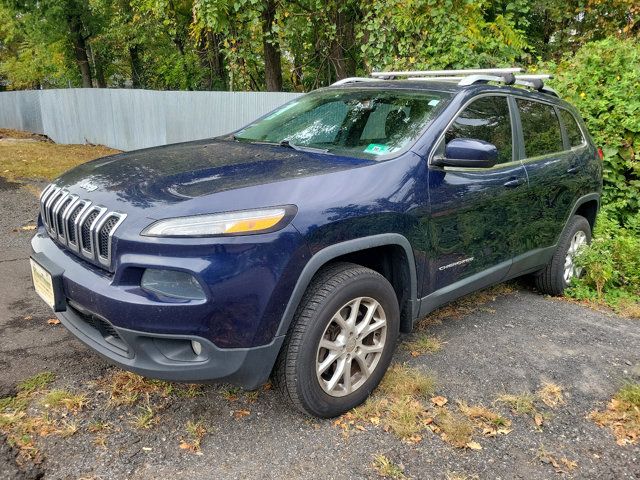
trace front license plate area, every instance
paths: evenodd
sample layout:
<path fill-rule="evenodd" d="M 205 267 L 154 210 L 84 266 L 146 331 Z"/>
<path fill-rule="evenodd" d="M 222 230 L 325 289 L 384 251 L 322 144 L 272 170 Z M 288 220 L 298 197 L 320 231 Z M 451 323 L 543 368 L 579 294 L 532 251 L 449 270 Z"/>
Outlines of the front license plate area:
<path fill-rule="evenodd" d="M 63 311 L 67 308 L 62 286 L 62 270 L 49 262 L 35 259 L 33 256 L 30 259 L 32 278 L 35 291 L 42 299 L 46 303 L 56 312 Z"/>

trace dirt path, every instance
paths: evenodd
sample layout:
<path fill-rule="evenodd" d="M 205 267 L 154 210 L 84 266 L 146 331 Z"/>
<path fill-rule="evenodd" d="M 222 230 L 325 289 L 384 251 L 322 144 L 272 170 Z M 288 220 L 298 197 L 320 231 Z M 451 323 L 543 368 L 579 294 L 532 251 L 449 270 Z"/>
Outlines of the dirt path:
<path fill-rule="evenodd" d="M 484 295 L 475 308 L 427 329 L 443 343 L 441 351 L 413 357 L 407 349 L 399 349 L 395 359 L 437 377 L 436 394 L 447 398 L 452 410 L 456 401 L 491 407 L 511 423 L 509 433 L 495 437 L 473 434 L 482 450 L 455 449 L 427 428 L 412 442 L 402 441 L 373 422 L 354 423 L 312 420 L 291 410 L 272 389 L 246 393 L 224 386 L 187 387 L 146 384 L 115 389 L 135 394 L 119 405 L 113 400 L 114 383 L 124 376 L 76 341 L 61 325 L 49 325 L 50 312 L 32 292 L 28 268 L 29 240 L 37 209 L 34 193 L 0 179 L 0 379 L 0 398 L 16 394 L 18 382 L 45 370 L 55 373 L 55 380 L 48 387 L 86 395 L 83 407 L 76 412 L 51 410 L 51 417 L 70 430 L 34 436 L 42 463 L 26 472 L 16 468 L 15 451 L 5 444 L 0 447 L 0 478 L 33 478 L 44 472 L 45 478 L 195 478 L 205 473 L 206 478 L 317 478 L 330 479 L 377 478 L 373 457 L 382 453 L 410 478 L 546 479 L 556 477 L 603 479 L 640 478 L 640 446 L 618 446 L 612 434 L 586 418 L 590 411 L 601 409 L 625 381 L 640 380 L 640 322 L 597 312 L 564 301 L 545 298 L 524 287 L 497 290 L 494 296 Z M 537 391 L 545 381 L 563 387 L 565 403 L 553 408 L 535 401 L 543 425 L 537 425 L 533 414 L 516 414 L 505 404 L 495 402 L 498 395 Z M 39 396 L 34 393 L 30 416 L 46 410 Z"/>

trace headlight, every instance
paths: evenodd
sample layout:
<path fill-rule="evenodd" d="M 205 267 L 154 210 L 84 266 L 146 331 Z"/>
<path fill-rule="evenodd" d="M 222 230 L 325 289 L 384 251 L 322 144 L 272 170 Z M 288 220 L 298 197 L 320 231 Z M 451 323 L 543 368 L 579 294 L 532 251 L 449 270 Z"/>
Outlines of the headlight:
<path fill-rule="evenodd" d="M 199 282 L 189 273 L 178 271 L 162 269 L 146 269 L 143 274 L 141 281 L 141 287 L 145 290 L 168 297 L 189 300 L 204 300 L 206 296 Z"/>
<path fill-rule="evenodd" d="M 196 237 L 264 233 L 279 230 L 285 226 L 295 213 L 295 206 L 284 206 L 263 209 L 249 210 L 225 213 L 200 215 L 175 218 L 157 221 L 143 230 L 141 234 L 145 236 L 174 237 Z"/>

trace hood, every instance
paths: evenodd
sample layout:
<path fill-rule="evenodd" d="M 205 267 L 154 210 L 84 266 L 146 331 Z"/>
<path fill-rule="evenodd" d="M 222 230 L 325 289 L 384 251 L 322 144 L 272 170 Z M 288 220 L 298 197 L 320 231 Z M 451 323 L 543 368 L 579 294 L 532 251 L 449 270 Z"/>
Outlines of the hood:
<path fill-rule="evenodd" d="M 227 139 L 208 139 L 123 153 L 82 164 L 59 177 L 54 183 L 84 197 L 110 197 L 142 208 L 174 203 L 224 191 L 338 171 L 376 163 L 371 160 L 297 151 L 286 147 L 245 143 Z"/>

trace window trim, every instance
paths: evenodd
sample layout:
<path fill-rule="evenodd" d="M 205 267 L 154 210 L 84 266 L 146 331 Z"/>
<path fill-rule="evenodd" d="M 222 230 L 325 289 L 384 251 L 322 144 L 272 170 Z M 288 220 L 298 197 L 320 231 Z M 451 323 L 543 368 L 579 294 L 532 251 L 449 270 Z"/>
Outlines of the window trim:
<path fill-rule="evenodd" d="M 568 113 L 573 119 L 580 132 L 582 140 L 580 144 L 575 146 L 571 146 L 566 127 L 564 120 L 558 112 L 558 117 L 560 120 L 561 126 L 566 137 L 567 143 L 565 146 L 567 151 L 572 151 L 584 148 L 588 145 L 587 138 L 581 124 L 576 117 L 576 115 L 568 109 L 560 106 L 556 106 L 556 110 L 559 112 L 562 110 Z"/>
<path fill-rule="evenodd" d="M 510 99 L 513 96 L 509 93 L 495 92 L 486 92 L 475 96 L 465 102 L 457 111 L 437 138 L 427 158 L 427 163 L 429 167 L 433 167 L 441 169 L 445 171 L 467 171 L 476 172 L 500 170 L 506 167 L 512 167 L 516 165 L 522 165 L 522 161 L 518 158 L 517 134 L 515 120 L 518 113 L 514 111 L 514 107 Z M 507 103 L 509 110 L 509 120 L 511 124 L 512 144 L 512 161 L 501 163 L 488 168 L 476 167 L 435 166 L 432 162 L 434 157 L 445 137 L 446 133 L 464 110 L 473 102 L 484 97 L 506 97 Z"/>

